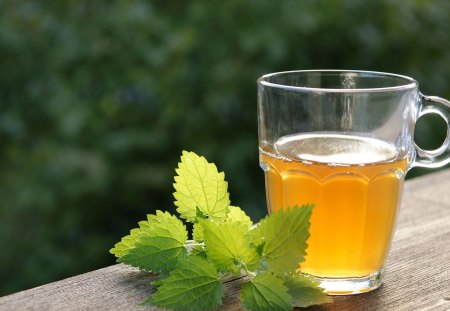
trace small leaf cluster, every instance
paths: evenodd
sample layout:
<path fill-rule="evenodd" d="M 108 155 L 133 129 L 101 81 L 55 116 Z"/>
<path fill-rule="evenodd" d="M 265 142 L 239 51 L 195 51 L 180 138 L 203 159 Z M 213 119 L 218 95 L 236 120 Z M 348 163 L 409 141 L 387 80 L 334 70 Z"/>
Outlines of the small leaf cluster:
<path fill-rule="evenodd" d="M 158 291 L 143 303 L 175 310 L 212 310 L 221 305 L 224 292 L 222 280 L 230 276 L 245 276 L 247 280 L 242 287 L 240 296 L 243 306 L 250 310 L 290 310 L 294 307 L 302 307 L 329 302 L 330 298 L 324 294 L 316 281 L 298 271 L 299 265 L 305 258 L 309 233 L 309 220 L 313 209 L 313 205 L 296 206 L 279 211 L 268 216 L 255 226 L 243 210 L 236 206 L 230 205 L 228 185 L 224 178 L 224 173 L 218 171 L 216 166 L 192 152 L 183 151 L 176 173 L 174 187 L 175 204 L 182 219 L 193 224 L 193 241 L 188 241 L 188 233 L 182 220 L 177 217 L 166 212 L 157 211 L 155 215 L 148 215 L 146 221 L 139 222 L 139 227 L 131 230 L 110 252 L 116 256 L 119 261 L 143 270 L 159 274 L 160 279 L 154 283 Z"/>

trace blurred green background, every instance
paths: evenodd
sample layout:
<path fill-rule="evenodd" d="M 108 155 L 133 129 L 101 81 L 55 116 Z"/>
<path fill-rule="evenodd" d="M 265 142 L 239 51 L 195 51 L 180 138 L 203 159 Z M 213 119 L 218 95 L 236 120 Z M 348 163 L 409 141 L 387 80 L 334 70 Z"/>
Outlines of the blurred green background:
<path fill-rule="evenodd" d="M 423 93 L 450 98 L 450 0 L 419 0 L 335 1 L 315 0 L 293 1 L 85 1 L 0 1 L 0 281 L 0 296 L 113 264 L 116 260 L 107 251 L 140 220 L 157 208 L 174 212 L 172 182 L 175 168 L 182 150 L 190 150 L 205 156 L 226 173 L 233 204 L 242 206 L 256 221 L 265 214 L 264 182 L 262 170 L 258 166 L 256 108 L 256 78 L 265 73 L 297 69 L 332 68 L 386 71 L 413 76 L 419 81 Z M 439 119 L 420 123 L 420 145 L 427 147 L 439 146 L 445 127 Z M 413 176 L 426 172 L 413 169 L 408 175 Z"/>

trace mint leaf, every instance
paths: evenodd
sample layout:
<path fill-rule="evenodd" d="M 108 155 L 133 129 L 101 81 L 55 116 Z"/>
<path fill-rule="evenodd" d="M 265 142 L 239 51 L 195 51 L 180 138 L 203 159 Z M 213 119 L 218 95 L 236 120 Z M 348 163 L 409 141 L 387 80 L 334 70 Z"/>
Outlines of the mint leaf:
<path fill-rule="evenodd" d="M 225 222 L 232 222 L 236 223 L 238 222 L 244 224 L 248 229 L 249 231 L 253 224 L 253 223 L 249 216 L 240 208 L 236 206 L 229 206 L 229 211 L 226 217 Z"/>
<path fill-rule="evenodd" d="M 201 220 L 196 223 L 194 223 L 192 233 L 192 237 L 195 241 L 200 242 L 204 240 L 204 236 L 203 232 L 202 223 L 203 221 Z"/>
<path fill-rule="evenodd" d="M 187 255 L 187 251 L 184 245 L 175 239 L 170 237 L 156 236 L 143 236 L 128 253 L 119 259 L 119 261 L 124 263 L 147 271 L 151 271 L 157 273 L 166 273 L 174 269 L 178 261 Z"/>
<path fill-rule="evenodd" d="M 243 304 L 247 309 L 255 311 L 266 310 L 275 311 L 292 310 L 291 300 L 292 298 L 289 294 L 287 288 L 280 279 L 271 274 L 261 274 L 256 276 L 248 282 L 243 285 L 241 292 L 241 300 Z"/>
<path fill-rule="evenodd" d="M 179 258 L 185 256 L 187 252 L 185 246 L 187 238 L 187 232 L 185 227 L 181 220 L 167 212 L 156 211 L 156 215 L 147 215 L 147 221 L 139 221 L 139 228 L 131 230 L 130 235 L 123 238 L 110 252 L 116 255 L 119 259 L 119 261 L 139 268 L 144 270 L 151 271 L 158 273 L 166 273 L 174 268 Z"/>
<path fill-rule="evenodd" d="M 246 228 L 247 232 L 251 228 L 253 224 L 251 220 L 243 210 L 236 206 L 229 206 L 229 211 L 224 220 L 216 222 L 237 223 L 242 224 Z M 197 210 L 196 224 L 195 222 L 193 226 L 192 237 L 195 241 L 199 242 L 204 240 L 204 236 L 202 226 L 202 222 L 206 221 L 208 218 L 199 217 L 199 214 Z M 211 218 L 210 221 L 214 221 Z"/>
<path fill-rule="evenodd" d="M 181 220 L 174 215 L 171 215 L 170 213 L 157 210 L 155 215 L 148 215 L 147 218 L 148 218 L 147 222 L 143 221 L 139 222 L 139 224 L 144 231 L 145 235 L 156 236 L 165 236 L 173 238 L 183 244 L 187 241 L 187 231 L 185 226 Z"/>
<path fill-rule="evenodd" d="M 157 209 L 156 215 L 147 215 L 147 221 L 139 221 L 139 228 L 132 229 L 129 235 L 122 238 L 120 242 L 116 243 L 114 247 L 109 251 L 118 258 L 125 256 L 130 250 L 134 248 L 137 242 L 144 236 L 155 237 L 155 236 L 168 237 L 173 238 L 183 244 L 187 241 L 187 230 L 181 220 L 167 212 L 163 212 Z"/>
<path fill-rule="evenodd" d="M 313 305 L 327 303 L 333 302 L 332 301 L 331 297 L 325 294 L 323 289 L 319 287 L 319 282 L 314 280 L 312 277 L 299 273 L 295 273 L 288 278 L 287 279 L 284 284 L 289 288 L 288 292 L 292 297 L 292 305 L 298 307 L 307 307 Z"/>
<path fill-rule="evenodd" d="M 191 255 L 189 256 L 198 256 L 203 258 L 206 259 L 207 257 L 206 253 L 203 247 L 201 246 L 197 246 L 193 247 L 189 254 Z"/>
<path fill-rule="evenodd" d="M 194 153 L 183 151 L 180 162 L 176 171 L 174 187 L 176 191 L 174 194 L 177 210 L 183 218 L 194 223 L 197 213 L 197 208 L 205 215 L 212 219 L 219 220 L 224 219 L 228 211 L 228 207 L 230 203 L 229 196 L 227 189 L 228 185 L 224 178 L 224 172 L 218 172 L 217 167 L 213 164 L 208 162 L 204 157 L 200 157 Z"/>
<path fill-rule="evenodd" d="M 208 257 L 218 268 L 227 270 L 232 272 L 238 274 L 243 265 L 254 261 L 254 260 L 257 255 L 254 249 L 251 248 L 249 243 L 245 237 L 248 231 L 247 227 L 241 223 L 217 223 L 209 221 L 202 221 L 202 226 L 205 244 L 205 249 Z"/>
<path fill-rule="evenodd" d="M 120 258 L 128 253 L 130 249 L 132 249 L 142 233 L 140 228 L 135 228 L 130 231 L 130 235 L 128 235 L 122 238 L 120 242 L 116 243 L 114 247 L 110 249 L 110 253 L 114 254 L 117 258 Z"/>
<path fill-rule="evenodd" d="M 263 219 L 255 229 L 250 231 L 249 235 L 253 245 L 260 251 L 264 260 L 269 264 L 269 269 L 279 275 L 293 272 L 299 268 L 299 264 L 303 261 L 306 254 L 307 243 L 306 242 L 309 236 L 309 220 L 313 209 L 313 205 L 305 205 L 300 208 L 297 206 L 280 210 Z"/>
<path fill-rule="evenodd" d="M 149 304 L 165 308 L 184 311 L 185 310 L 212 310 L 218 307 L 221 303 L 223 295 L 223 286 L 219 280 L 217 272 L 213 266 L 206 260 L 197 256 L 190 256 L 185 260 L 175 269 L 170 273 L 169 277 L 163 279 L 155 294 L 149 299 L 144 302 L 144 304 Z"/>

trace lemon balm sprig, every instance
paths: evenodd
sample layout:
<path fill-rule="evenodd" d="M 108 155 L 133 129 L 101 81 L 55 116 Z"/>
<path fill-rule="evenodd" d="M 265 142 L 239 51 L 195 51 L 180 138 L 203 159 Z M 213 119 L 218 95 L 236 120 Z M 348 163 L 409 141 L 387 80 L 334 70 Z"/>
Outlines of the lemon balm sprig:
<path fill-rule="evenodd" d="M 298 267 L 305 257 L 309 232 L 309 220 L 313 209 L 313 205 L 296 206 L 285 209 L 266 217 L 254 228 L 251 220 L 240 207 L 230 205 L 228 186 L 223 172 L 219 172 L 214 164 L 192 152 L 183 151 L 176 173 L 174 187 L 175 204 L 180 215 L 181 219 L 167 212 L 158 211 L 150 215 L 109 251 L 117 257 L 118 261 L 159 275 L 159 280 L 154 283 L 158 291 L 142 303 L 175 310 L 213 310 L 221 305 L 224 292 L 222 281 L 224 277 L 231 275 L 244 276 L 248 279 L 242 286 L 240 297 L 244 307 L 250 310 L 290 310 L 294 307 L 303 307 L 332 301 L 312 278 L 299 272 Z M 188 240 L 188 233 L 182 220 L 193 223 L 193 240 Z"/>

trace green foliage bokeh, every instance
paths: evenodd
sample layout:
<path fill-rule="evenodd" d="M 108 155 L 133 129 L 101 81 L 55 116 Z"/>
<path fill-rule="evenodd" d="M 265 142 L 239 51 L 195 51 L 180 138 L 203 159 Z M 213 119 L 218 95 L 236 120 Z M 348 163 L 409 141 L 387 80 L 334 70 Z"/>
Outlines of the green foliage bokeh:
<path fill-rule="evenodd" d="M 256 110 L 256 78 L 265 73 L 294 69 L 335 68 L 386 71 L 413 76 L 418 80 L 424 93 L 450 98 L 450 2 L 446 0 L 312 1 L 125 1 L 7 1 L 0 1 L 0 281 L 0 295 L 35 286 L 112 264 L 115 259 L 107 251 L 141 219 L 158 209 L 174 212 L 172 189 L 174 170 L 183 149 L 203 155 L 226 172 L 232 203 L 241 206 L 256 220 L 265 214 L 264 179 L 258 164 Z M 437 121 L 420 126 L 424 143 L 439 144 L 443 125 Z"/>

